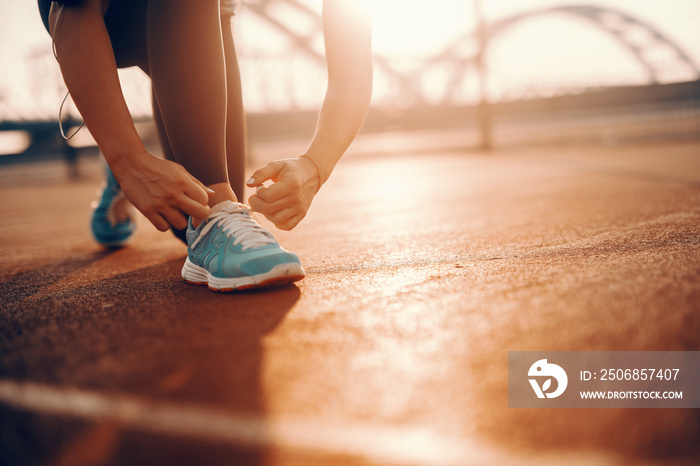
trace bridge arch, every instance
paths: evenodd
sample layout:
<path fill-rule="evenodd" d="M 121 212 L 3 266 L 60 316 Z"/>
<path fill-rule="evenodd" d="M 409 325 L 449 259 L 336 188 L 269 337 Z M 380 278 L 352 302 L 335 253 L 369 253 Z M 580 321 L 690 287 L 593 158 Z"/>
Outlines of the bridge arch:
<path fill-rule="evenodd" d="M 562 13 L 585 19 L 592 25 L 602 30 L 623 45 L 645 70 L 651 83 L 659 83 L 662 71 L 659 64 L 646 57 L 645 51 L 657 46 L 662 46 L 668 48 L 676 54 L 676 58 L 694 71 L 696 75 L 700 76 L 700 68 L 690 57 L 685 50 L 651 24 L 624 12 L 611 8 L 592 5 L 573 5 L 548 8 L 517 14 L 495 22 L 488 26 L 486 32 L 487 42 L 515 24 L 529 18 L 556 13 Z M 633 28 L 644 31 L 644 34 L 630 34 Z"/>
<path fill-rule="evenodd" d="M 640 66 L 650 84 L 662 82 L 666 64 L 651 59 L 649 52 L 660 47 L 671 52 L 675 60 L 696 76 L 700 78 L 700 68 L 682 47 L 653 25 L 628 13 L 613 8 L 594 5 L 567 5 L 539 9 L 520 13 L 488 23 L 485 28 L 485 46 L 483 50 L 475 50 L 471 56 L 465 56 L 459 52 L 466 40 L 476 42 L 476 32 L 468 32 L 458 37 L 440 53 L 426 61 L 425 65 L 408 72 L 396 69 L 387 57 L 376 57 L 376 70 L 390 80 L 395 90 L 394 95 L 403 100 L 418 104 L 436 101 L 426 97 L 426 91 L 423 87 L 426 77 L 440 69 L 443 75 L 449 73 L 445 81 L 445 92 L 439 104 L 447 104 L 454 101 L 468 70 L 476 67 L 479 59 L 487 56 L 490 43 L 515 25 L 531 19 L 554 14 L 564 14 L 585 20 L 590 25 L 602 31 L 619 43 Z M 290 38 L 292 46 L 304 52 L 313 60 L 317 61 L 323 58 L 313 46 L 314 39 L 322 32 L 321 21 L 317 12 L 297 0 L 251 0 L 246 3 L 246 8 L 276 30 Z M 273 11 L 279 7 L 291 8 L 307 18 L 312 26 L 303 33 L 296 32 L 277 19 Z"/>
<path fill-rule="evenodd" d="M 659 63 L 648 57 L 648 52 L 658 47 L 663 47 L 672 52 L 676 59 L 695 75 L 696 79 L 700 77 L 700 68 L 683 48 L 654 26 L 630 14 L 611 8 L 592 5 L 569 5 L 546 8 L 520 13 L 498 20 L 486 25 L 484 33 L 486 46 L 469 57 L 459 57 L 458 51 L 465 41 L 477 42 L 476 37 L 477 32 L 469 32 L 457 38 L 440 54 L 431 61 L 433 65 L 443 64 L 450 61 L 460 63 L 456 68 L 449 89 L 456 89 L 467 69 L 477 65 L 478 60 L 487 56 L 489 45 L 496 38 L 515 25 L 527 20 L 554 14 L 563 14 L 586 20 L 592 26 L 604 32 L 623 47 L 645 72 L 649 84 L 661 83 L 665 67 L 665 63 Z M 445 97 L 446 102 L 451 96 L 449 90 Z"/>

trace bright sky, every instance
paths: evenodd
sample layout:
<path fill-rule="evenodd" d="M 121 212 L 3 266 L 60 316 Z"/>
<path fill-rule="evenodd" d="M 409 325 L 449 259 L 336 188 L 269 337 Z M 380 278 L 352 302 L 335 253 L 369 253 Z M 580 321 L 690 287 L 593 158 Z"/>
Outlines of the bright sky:
<path fill-rule="evenodd" d="M 614 41 L 603 32 L 578 19 L 556 14 L 524 22 L 506 33 L 492 44 L 488 61 L 493 81 L 490 89 L 498 97 L 516 96 L 527 86 L 567 87 L 642 82 L 646 79 L 638 64 Z M 50 40 L 43 28 L 33 0 L 0 0 L 0 119 L 20 117 L 32 118 L 53 116 L 57 107 L 55 100 L 61 86 L 56 67 L 50 56 Z M 422 66 L 422 61 L 415 59 L 429 56 L 442 49 L 460 35 L 474 27 L 474 7 L 471 0 L 369 0 L 374 16 L 374 47 L 376 53 L 400 61 L 410 61 L 413 66 Z M 609 0 L 589 3 L 620 9 L 654 25 L 665 34 L 687 50 L 696 63 L 700 65 L 700 0 Z M 270 43 L 269 49 L 285 48 L 285 38 L 271 36 L 270 31 L 260 29 L 251 12 L 244 8 L 239 14 L 237 35 L 243 57 L 244 83 L 253 81 L 254 73 L 246 71 L 246 45 L 258 50 Z M 495 20 L 523 11 L 573 3 L 586 3 L 579 0 L 482 0 L 486 20 Z M 264 90 L 251 89 L 246 95 L 248 109 L 275 107 L 275 96 Z M 693 79 L 692 74 L 681 69 L 673 70 L 673 63 L 669 59 L 668 81 Z M 136 77 L 128 87 L 127 92 L 139 94 L 148 88 Z M 668 60 L 668 51 L 654 51 L 657 60 Z M 380 102 L 382 92 L 388 92 L 387 84 L 383 86 L 380 80 L 377 90 Z M 322 0 L 301 0 L 317 9 Z M 280 85 L 279 99 L 284 100 L 284 87 Z M 311 102 L 318 102 L 321 96 L 313 95 Z"/>

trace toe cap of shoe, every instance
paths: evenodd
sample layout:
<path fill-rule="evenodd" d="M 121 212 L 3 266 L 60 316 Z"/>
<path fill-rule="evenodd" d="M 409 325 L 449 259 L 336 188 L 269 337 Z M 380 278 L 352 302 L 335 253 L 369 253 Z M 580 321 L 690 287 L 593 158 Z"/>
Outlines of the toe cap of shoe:
<path fill-rule="evenodd" d="M 299 258 L 295 254 L 285 251 L 282 251 L 263 255 L 240 263 L 238 267 L 243 275 L 253 276 L 268 273 L 276 266 L 286 264 L 300 264 Z"/>

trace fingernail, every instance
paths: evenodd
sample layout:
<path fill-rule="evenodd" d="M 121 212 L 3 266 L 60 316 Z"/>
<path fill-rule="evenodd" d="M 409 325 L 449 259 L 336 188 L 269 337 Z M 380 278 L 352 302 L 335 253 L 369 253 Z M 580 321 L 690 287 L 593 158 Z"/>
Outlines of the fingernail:
<path fill-rule="evenodd" d="M 263 185 L 261 185 L 256 188 L 256 193 L 258 193 L 260 189 L 264 188 L 265 186 Z"/>
<path fill-rule="evenodd" d="M 205 190 L 211 194 L 215 194 L 215 191 L 207 187 L 205 187 Z"/>
<path fill-rule="evenodd" d="M 253 178 L 251 178 L 245 183 L 250 186 L 254 184 L 255 183 L 255 179 Z"/>

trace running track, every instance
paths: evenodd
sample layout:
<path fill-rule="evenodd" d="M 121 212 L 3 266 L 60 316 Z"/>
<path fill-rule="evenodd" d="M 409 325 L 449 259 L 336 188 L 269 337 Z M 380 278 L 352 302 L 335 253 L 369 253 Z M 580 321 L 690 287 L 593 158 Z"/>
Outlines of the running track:
<path fill-rule="evenodd" d="M 700 459 L 700 414 L 698 410 L 629 409 L 519 410 L 507 408 L 507 350 L 700 350 L 700 143 L 607 149 L 536 149 L 487 154 L 420 151 L 402 155 L 352 156 L 342 162 L 298 230 L 276 234 L 282 244 L 300 255 L 309 275 L 295 286 L 267 291 L 223 295 L 183 283 L 179 276 L 186 249 L 142 220 L 138 237 L 130 247 L 112 253 L 99 250 L 87 231 L 90 204 L 100 184 L 94 162 L 86 161 L 84 180 L 68 184 L 55 172 L 61 165 L 0 167 L 0 464 L 212 464 L 301 465 L 407 464 L 416 465 L 548 465 L 697 464 Z"/>

